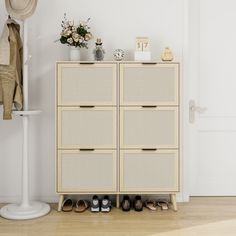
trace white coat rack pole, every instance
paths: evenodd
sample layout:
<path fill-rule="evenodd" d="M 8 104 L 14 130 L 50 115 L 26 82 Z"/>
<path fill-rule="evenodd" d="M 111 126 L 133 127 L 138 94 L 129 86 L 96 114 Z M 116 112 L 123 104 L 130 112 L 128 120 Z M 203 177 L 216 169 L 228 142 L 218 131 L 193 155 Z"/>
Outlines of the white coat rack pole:
<path fill-rule="evenodd" d="M 24 20 L 22 25 L 23 29 L 23 87 L 23 91 L 24 111 L 19 111 L 13 112 L 17 115 L 19 115 L 22 117 L 23 127 L 23 140 L 22 173 L 22 198 L 20 204 L 11 204 L 4 206 L 1 210 L 1 216 L 8 219 L 20 220 L 31 219 L 39 217 L 46 215 L 50 211 L 50 207 L 48 204 L 40 202 L 32 201 L 29 200 L 29 170 L 28 143 L 29 143 L 28 136 L 29 120 L 29 116 L 36 115 L 41 111 L 29 110 L 28 104 L 29 106 L 28 99 L 28 65 L 30 58 L 28 51 L 28 19 Z"/>
<path fill-rule="evenodd" d="M 28 139 L 28 134 L 29 118 L 30 117 L 22 115 L 23 129 L 23 147 L 22 168 L 22 200 L 21 207 L 26 208 L 30 206 L 29 201 L 29 180 L 28 153 L 28 144 L 29 140 Z M 28 24 L 27 20 L 25 20 L 22 25 L 23 25 L 23 38 L 24 42 L 23 47 L 23 105 L 23 109 L 24 111 L 28 111 L 28 62 Z"/>

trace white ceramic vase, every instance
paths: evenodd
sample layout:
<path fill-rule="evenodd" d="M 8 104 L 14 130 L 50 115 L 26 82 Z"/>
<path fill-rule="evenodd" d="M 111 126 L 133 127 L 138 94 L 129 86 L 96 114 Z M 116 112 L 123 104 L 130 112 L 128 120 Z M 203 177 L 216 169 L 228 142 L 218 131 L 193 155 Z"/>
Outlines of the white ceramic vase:
<path fill-rule="evenodd" d="M 78 47 L 70 47 L 70 60 L 73 61 L 79 61 L 80 59 L 80 48 Z"/>

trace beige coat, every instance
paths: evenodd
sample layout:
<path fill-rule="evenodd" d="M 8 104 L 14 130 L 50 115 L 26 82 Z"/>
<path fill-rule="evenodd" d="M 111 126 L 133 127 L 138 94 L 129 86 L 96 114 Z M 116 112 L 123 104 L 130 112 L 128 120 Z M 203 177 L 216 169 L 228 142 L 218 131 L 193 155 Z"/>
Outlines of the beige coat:
<path fill-rule="evenodd" d="M 22 42 L 20 36 L 20 26 L 13 20 L 9 19 L 6 23 L 0 40 L 0 104 L 3 104 L 4 110 L 3 119 L 8 120 L 12 118 L 11 114 L 12 110 L 13 103 L 17 110 L 22 110 L 23 105 L 22 86 L 22 59 L 23 49 Z"/>

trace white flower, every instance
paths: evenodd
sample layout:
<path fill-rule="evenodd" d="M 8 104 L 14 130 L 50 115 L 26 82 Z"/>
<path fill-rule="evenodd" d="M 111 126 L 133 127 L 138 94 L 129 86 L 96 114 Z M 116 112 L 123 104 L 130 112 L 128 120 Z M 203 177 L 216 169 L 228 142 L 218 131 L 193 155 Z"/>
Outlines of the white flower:
<path fill-rule="evenodd" d="M 76 27 L 74 25 L 72 28 L 72 32 L 76 32 Z"/>
<path fill-rule="evenodd" d="M 91 33 L 87 33 L 85 36 L 85 41 L 89 41 L 88 40 L 92 39 L 92 34 Z"/>
<path fill-rule="evenodd" d="M 73 39 L 72 38 L 68 38 L 67 41 L 69 44 L 73 44 Z"/>
<path fill-rule="evenodd" d="M 84 21 L 80 21 L 80 25 L 82 26 L 86 26 L 86 22 Z"/>
<path fill-rule="evenodd" d="M 72 37 L 75 42 L 78 42 L 79 40 L 79 34 L 77 33 L 72 33 Z"/>
<path fill-rule="evenodd" d="M 72 33 L 72 31 L 68 29 L 65 29 L 65 30 L 61 32 L 61 35 L 65 37 L 67 37 L 71 35 Z"/>
<path fill-rule="evenodd" d="M 83 43 L 84 41 L 84 39 L 81 35 L 79 38 L 79 43 Z"/>
<path fill-rule="evenodd" d="M 67 20 L 64 24 L 64 28 L 68 28 L 69 26 L 69 22 Z"/>
<path fill-rule="evenodd" d="M 74 26 L 74 21 L 70 21 L 68 22 L 69 26 Z"/>

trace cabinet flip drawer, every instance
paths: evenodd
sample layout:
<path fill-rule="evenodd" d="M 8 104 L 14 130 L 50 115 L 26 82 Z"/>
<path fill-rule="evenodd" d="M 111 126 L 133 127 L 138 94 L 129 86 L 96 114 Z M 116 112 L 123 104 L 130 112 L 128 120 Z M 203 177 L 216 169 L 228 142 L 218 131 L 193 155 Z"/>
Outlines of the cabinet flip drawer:
<path fill-rule="evenodd" d="M 57 178 L 58 176 L 57 191 L 60 192 L 111 192 L 116 191 L 116 150 L 58 150 L 57 167 Z"/>
<path fill-rule="evenodd" d="M 145 150 L 122 150 L 120 153 L 120 191 L 123 192 L 141 192 L 164 191 L 168 192 L 179 191 L 179 175 L 178 154 L 178 150 L 159 150 L 155 151 Z"/>
<path fill-rule="evenodd" d="M 57 101 L 59 106 L 62 105 L 68 106 L 73 105 L 116 105 L 116 73 L 116 64 L 82 64 L 76 63 L 74 64 L 58 64 L 57 67 L 58 78 L 57 76 L 58 92 Z"/>
<path fill-rule="evenodd" d="M 81 106 L 82 107 L 58 107 L 58 123 L 57 127 L 58 137 L 58 148 L 66 149 L 81 148 L 102 148 L 107 149 L 111 148 L 116 148 L 116 108 L 112 107 L 97 107 L 89 106 L 85 107 Z"/>
<path fill-rule="evenodd" d="M 158 105 L 178 105 L 179 101 L 178 97 L 179 95 L 179 64 L 132 64 L 120 64 L 120 105 L 151 105 L 153 104 Z"/>
<path fill-rule="evenodd" d="M 122 149 L 129 148 L 178 148 L 178 119 L 178 107 L 155 107 L 124 107 L 120 108 L 120 145 Z"/>

